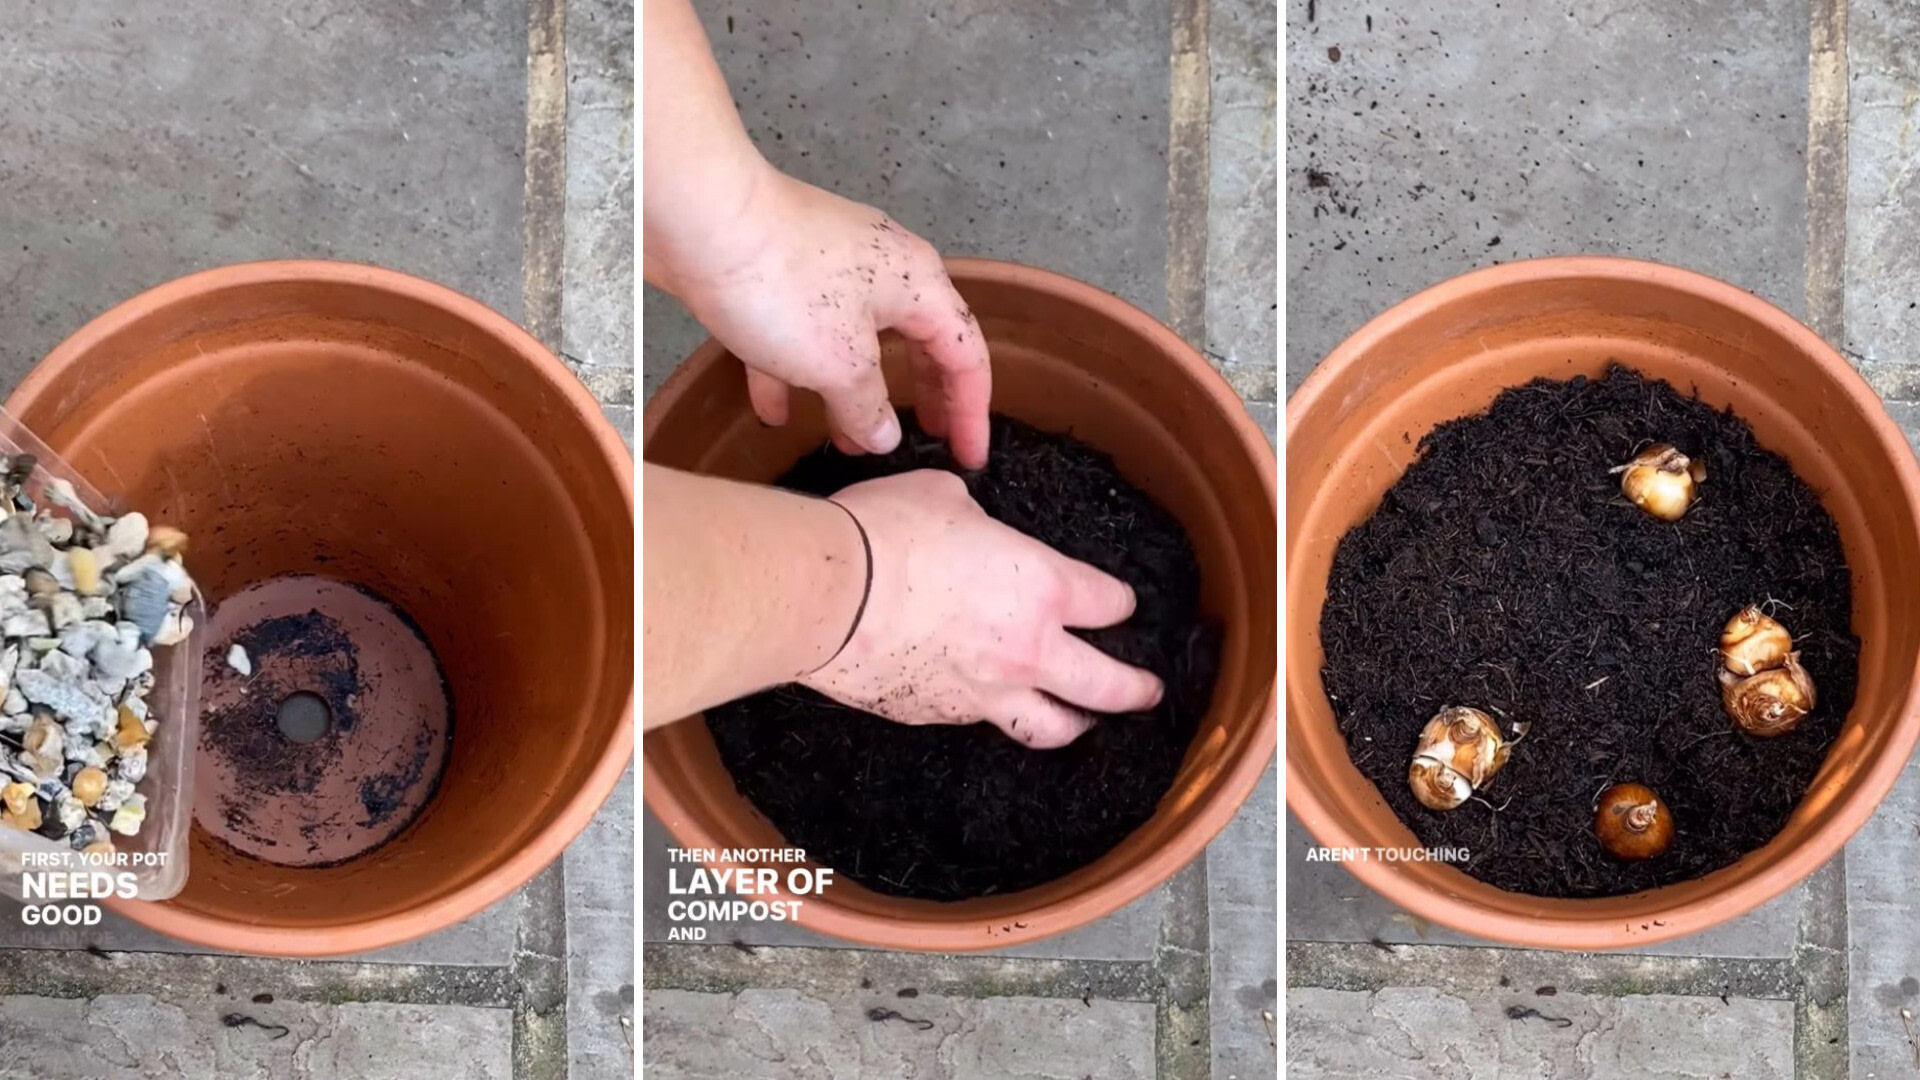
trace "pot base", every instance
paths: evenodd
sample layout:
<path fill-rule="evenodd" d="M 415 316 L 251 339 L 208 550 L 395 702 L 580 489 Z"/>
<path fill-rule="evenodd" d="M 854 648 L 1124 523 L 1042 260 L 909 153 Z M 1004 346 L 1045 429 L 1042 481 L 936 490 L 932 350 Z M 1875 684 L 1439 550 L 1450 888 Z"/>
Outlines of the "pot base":
<path fill-rule="evenodd" d="M 201 828 L 240 852 L 278 865 L 308 867 L 338 864 L 377 848 L 405 829 L 430 801 L 446 763 L 453 717 L 446 685 L 436 658 L 409 618 L 374 593 L 311 575 L 291 575 L 256 583 L 220 603 L 211 617 L 202 691 L 204 723 L 198 753 L 195 816 Z M 246 651 L 252 672 L 244 674 L 228 663 L 228 651 L 236 644 Z"/>

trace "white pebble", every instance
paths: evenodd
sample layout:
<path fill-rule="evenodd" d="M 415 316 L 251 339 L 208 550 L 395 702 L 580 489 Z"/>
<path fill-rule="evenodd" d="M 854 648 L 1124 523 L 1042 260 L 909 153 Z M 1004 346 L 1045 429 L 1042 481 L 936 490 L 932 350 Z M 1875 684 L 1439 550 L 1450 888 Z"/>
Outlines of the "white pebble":
<path fill-rule="evenodd" d="M 51 633 L 51 627 L 45 613 L 37 610 L 30 610 L 7 618 L 0 626 L 0 633 L 13 638 L 26 638 L 43 637 Z"/>
<path fill-rule="evenodd" d="M 136 794 L 128 797 L 113 814 L 109 827 L 115 832 L 130 836 L 137 834 L 146 814 L 145 796 Z M 122 783 L 122 781 L 114 781 L 110 783 Z"/>
<path fill-rule="evenodd" d="M 142 513 L 135 511 L 118 518 L 107 531 L 106 547 L 117 558 L 130 560 L 142 554 L 147 541 L 149 529 L 146 517 Z"/>
<path fill-rule="evenodd" d="M 230 649 L 227 655 L 227 664 L 244 677 L 251 677 L 253 670 L 252 663 L 245 649 L 240 644 L 235 644 Z"/>

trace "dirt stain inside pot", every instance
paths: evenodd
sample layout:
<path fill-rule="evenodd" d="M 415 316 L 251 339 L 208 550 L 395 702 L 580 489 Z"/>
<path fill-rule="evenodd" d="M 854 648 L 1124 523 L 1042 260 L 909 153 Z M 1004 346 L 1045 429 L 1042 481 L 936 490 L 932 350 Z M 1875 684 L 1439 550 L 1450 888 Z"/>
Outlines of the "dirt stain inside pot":
<path fill-rule="evenodd" d="M 451 698 L 436 658 L 415 624 L 386 600 L 360 586 L 299 574 L 259 583 L 221 602 L 212 616 L 202 679 L 203 713 L 194 814 L 199 826 L 238 851 L 282 865 L 311 867 L 337 864 L 374 849 L 404 830 L 433 797 L 451 743 Z M 245 651 L 251 671 L 237 671 L 227 659 L 234 645 Z"/>
<path fill-rule="evenodd" d="M 782 687 L 708 711 L 707 723 L 740 792 L 813 859 L 878 892 L 948 901 L 1004 893 L 1038 885 L 1096 861 L 1149 818 L 1167 792 L 1210 701 L 1219 661 L 1219 632 L 1201 614 L 1198 566 L 1185 532 L 1173 517 L 1121 478 L 1109 458 L 1074 439 L 995 416 L 990 462 L 977 473 L 957 470 L 942 442 L 920 432 L 906 412 L 902 446 L 890 455 L 847 457 L 828 447 L 804 458 L 778 483 L 821 496 L 860 481 L 923 468 L 955 470 L 988 515 L 1129 583 L 1137 594 L 1136 614 L 1122 626 L 1081 634 L 1104 652 L 1157 673 L 1168 687 L 1162 702 L 1147 714 L 1102 717 L 1093 729 L 1062 750 L 1029 750 L 990 725 L 908 726 L 879 719 L 800 687 Z"/>
<path fill-rule="evenodd" d="M 1781 829 L 1823 762 L 1854 699 L 1859 645 L 1852 635 L 1850 579 L 1834 521 L 1783 458 L 1762 448 L 1744 421 L 1617 366 L 1603 380 L 1539 381 L 1501 393 L 1486 413 L 1439 426 L 1422 441 L 1420 458 L 1336 549 L 1322 616 L 1323 682 L 1356 765 L 1425 846 L 1467 848 L 1463 871 L 1503 889 L 1550 897 L 1607 897 L 1700 877 L 1763 845 Z M 1721 704 L 1718 645 L 1721 627 L 1747 604 L 1762 604 L 1789 628 L 1818 689 L 1818 707 L 1790 734 L 1764 740 L 1736 732 Z M 1423 724 L 1446 705 L 1468 705 L 1532 728 L 1476 799 L 1444 813 L 1423 808 L 1409 789 L 1407 771 Z M 1604 854 L 1594 834 L 1595 798 L 1617 781 L 1646 784 L 1672 809 L 1677 835 L 1664 855 L 1624 864 Z M 1677 523 L 1658 520 L 1625 501 L 1613 468 L 1651 443 L 1670 443 L 1707 464 L 1699 500 Z"/>

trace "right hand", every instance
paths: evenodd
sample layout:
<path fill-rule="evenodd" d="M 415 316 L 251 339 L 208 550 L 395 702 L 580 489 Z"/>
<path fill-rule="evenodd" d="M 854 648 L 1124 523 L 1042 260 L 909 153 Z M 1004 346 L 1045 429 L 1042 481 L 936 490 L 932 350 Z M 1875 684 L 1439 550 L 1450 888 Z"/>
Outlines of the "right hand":
<path fill-rule="evenodd" d="M 923 470 L 856 484 L 832 496 L 865 528 L 872 551 L 873 578 L 864 613 L 847 644 L 831 662 L 799 681 L 829 698 L 907 724 L 991 722 L 1011 737 L 1037 749 L 1064 746 L 1092 726 L 1088 712 L 1143 712 L 1158 703 L 1164 690 L 1157 676 L 1113 659 L 1067 630 L 1118 625 L 1133 614 L 1135 598 L 1129 585 L 988 517 L 951 472 Z"/>

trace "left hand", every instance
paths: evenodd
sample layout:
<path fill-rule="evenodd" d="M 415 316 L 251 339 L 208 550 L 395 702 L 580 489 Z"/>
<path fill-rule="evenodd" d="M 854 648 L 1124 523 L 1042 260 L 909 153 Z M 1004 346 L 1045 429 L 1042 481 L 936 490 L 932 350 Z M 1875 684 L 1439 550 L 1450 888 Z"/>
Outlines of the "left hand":
<path fill-rule="evenodd" d="M 985 339 L 968 307 L 955 290 L 935 249 L 878 210 L 831 194 L 765 166 L 740 211 L 695 254 L 683 249 L 659 277 L 700 322 L 748 367 L 749 393 L 757 415 L 771 426 L 786 423 L 792 386 L 817 391 L 825 401 L 834 442 L 842 451 L 886 453 L 896 447 L 902 434 L 881 373 L 878 332 L 893 329 L 909 341 L 919 424 L 930 434 L 947 439 L 958 464 L 973 469 L 986 464 L 991 380 Z"/>

